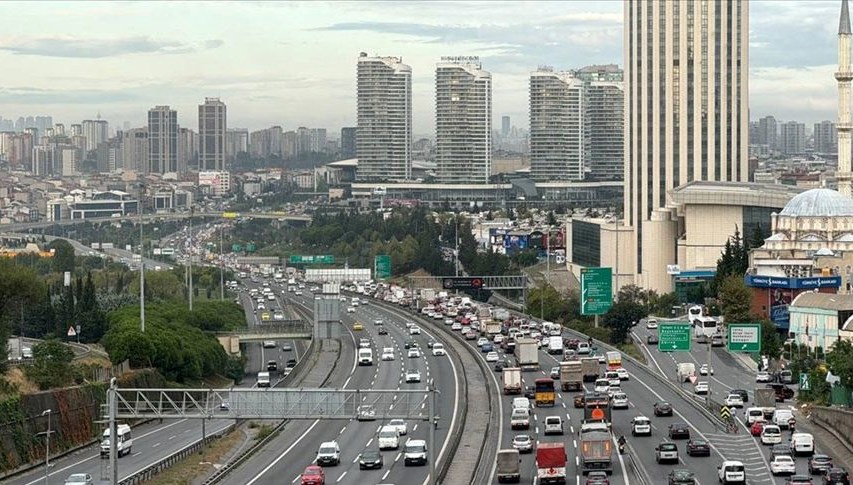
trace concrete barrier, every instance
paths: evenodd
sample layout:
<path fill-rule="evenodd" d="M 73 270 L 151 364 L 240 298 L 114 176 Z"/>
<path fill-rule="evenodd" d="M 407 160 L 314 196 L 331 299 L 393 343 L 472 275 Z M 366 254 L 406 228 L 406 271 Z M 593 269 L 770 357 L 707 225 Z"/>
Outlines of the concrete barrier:
<path fill-rule="evenodd" d="M 853 437 L 853 411 L 839 408 L 815 406 L 810 409 L 810 420 L 831 434 L 853 455 L 853 443 L 851 443 L 851 437 Z"/>

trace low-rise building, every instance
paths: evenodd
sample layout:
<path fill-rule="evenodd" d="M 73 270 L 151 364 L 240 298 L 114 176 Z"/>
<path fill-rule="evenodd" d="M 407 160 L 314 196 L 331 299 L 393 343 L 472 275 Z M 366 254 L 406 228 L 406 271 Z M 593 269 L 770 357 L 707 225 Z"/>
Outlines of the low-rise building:
<path fill-rule="evenodd" d="M 790 334 L 798 344 L 807 346 L 812 349 L 819 347 L 827 351 L 837 340 L 853 338 L 853 295 L 842 295 L 807 292 L 796 297 L 790 306 Z"/>

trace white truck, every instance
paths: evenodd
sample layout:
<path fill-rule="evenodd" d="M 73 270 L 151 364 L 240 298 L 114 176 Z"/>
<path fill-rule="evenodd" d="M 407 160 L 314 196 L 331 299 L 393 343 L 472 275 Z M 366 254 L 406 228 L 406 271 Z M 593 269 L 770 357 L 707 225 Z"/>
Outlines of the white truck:
<path fill-rule="evenodd" d="M 696 368 L 694 363 L 678 363 L 677 370 L 677 375 L 680 382 L 688 382 L 691 377 L 696 377 Z"/>
<path fill-rule="evenodd" d="M 130 454 L 132 451 L 132 443 L 133 445 L 131 427 L 126 424 L 118 424 L 116 428 L 118 438 L 116 443 L 117 457 Z M 100 455 L 102 458 L 109 457 L 110 451 L 110 429 L 105 429 L 102 436 L 102 441 L 100 445 Z"/>
<path fill-rule="evenodd" d="M 270 376 L 269 372 L 259 372 L 257 376 L 257 387 L 259 388 L 266 387 L 270 387 Z"/>
<path fill-rule="evenodd" d="M 761 408 L 765 419 L 769 421 L 776 410 L 776 400 L 774 388 L 755 388 L 754 393 L 754 397 L 755 407 Z"/>
<path fill-rule="evenodd" d="M 531 338 L 521 337 L 516 339 L 515 355 L 519 366 L 523 371 L 540 370 L 538 358 L 538 344 L 536 340 Z"/>
<path fill-rule="evenodd" d="M 560 377 L 561 387 L 563 391 L 579 391 L 583 390 L 583 386 L 582 363 L 579 361 L 564 361 L 560 363 Z"/>
<path fill-rule="evenodd" d="M 485 330 L 485 334 L 492 337 L 501 333 L 501 323 L 490 318 L 486 319 L 481 321 L 482 328 L 486 329 Z"/>
<path fill-rule="evenodd" d="M 520 394 L 522 389 L 521 369 L 516 367 L 511 368 L 504 368 L 502 373 L 504 394 L 508 395 L 513 394 Z"/>
<path fill-rule="evenodd" d="M 492 311 L 492 318 L 498 321 L 504 321 L 509 319 L 510 315 L 509 311 L 504 308 L 495 307 Z"/>
<path fill-rule="evenodd" d="M 562 337 L 558 336 L 552 336 L 548 337 L 547 346 L 547 350 L 549 354 L 554 355 L 563 355 L 563 342 Z"/>

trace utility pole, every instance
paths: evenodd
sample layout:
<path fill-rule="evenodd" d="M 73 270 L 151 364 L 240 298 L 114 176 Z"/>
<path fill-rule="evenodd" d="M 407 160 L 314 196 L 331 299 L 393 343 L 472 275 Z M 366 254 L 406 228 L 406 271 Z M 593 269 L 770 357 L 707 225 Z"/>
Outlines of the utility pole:
<path fill-rule="evenodd" d="M 42 412 L 41 416 L 47 415 L 48 421 L 47 429 L 46 433 L 38 433 L 41 434 L 45 434 L 46 438 L 45 470 L 44 480 L 44 484 L 48 485 L 49 481 L 49 473 L 50 465 L 49 461 L 50 455 L 50 436 L 52 432 L 51 429 L 51 419 L 52 409 L 47 409 Z"/>
<path fill-rule="evenodd" d="M 220 225 L 220 246 L 219 244 L 220 252 L 220 300 L 224 302 L 224 270 L 223 247 L 223 227 L 224 226 Z"/>
<path fill-rule="evenodd" d="M 144 182 L 140 184 L 140 193 L 137 207 L 139 216 L 140 238 L 140 265 L 139 269 L 140 273 L 140 328 L 141 332 L 145 333 L 145 288 L 144 273 L 145 269 L 144 262 L 143 224 L 144 221 L 143 216 L 142 200 L 144 195 Z"/>
<path fill-rule="evenodd" d="M 454 214 L 455 228 L 455 276 L 458 277 L 459 275 L 459 245 L 458 222 L 458 214 Z"/>
<path fill-rule="evenodd" d="M 188 284 L 189 292 L 189 296 L 188 300 L 189 304 L 189 311 L 193 311 L 193 280 L 192 269 L 193 247 L 192 241 L 193 239 L 192 227 L 192 223 L 194 212 L 194 206 L 191 205 L 190 209 L 188 247 L 188 253 L 189 261 L 188 270 L 189 280 Z"/>

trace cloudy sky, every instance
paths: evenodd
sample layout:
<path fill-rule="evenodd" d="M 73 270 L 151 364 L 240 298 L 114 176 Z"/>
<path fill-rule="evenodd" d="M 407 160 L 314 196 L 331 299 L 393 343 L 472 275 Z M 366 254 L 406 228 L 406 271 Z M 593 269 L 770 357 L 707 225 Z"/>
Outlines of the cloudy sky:
<path fill-rule="evenodd" d="M 195 127 L 197 106 L 205 96 L 220 96 L 228 105 L 229 127 L 263 128 L 277 123 L 289 130 L 298 126 L 327 127 L 330 132 L 355 123 L 355 62 L 360 51 L 382 55 L 400 55 L 413 69 L 414 133 L 427 135 L 433 132 L 434 63 L 443 55 L 480 55 L 484 68 L 493 73 L 494 118 L 509 114 L 516 125 L 527 126 L 527 74 L 541 64 L 565 70 L 598 63 L 622 63 L 622 1 L 513 2 L 485 1 L 461 2 L 149 2 L 1 2 L 0 11 L 0 116 L 7 118 L 44 114 L 53 115 L 56 122 L 72 123 L 98 114 L 119 128 L 125 121 L 142 126 L 148 107 L 166 103 L 177 109 L 181 125 Z M 835 118 L 836 37 L 840 0 L 764 1 L 750 1 L 750 105 L 753 119 L 771 113 L 779 119 L 809 122 Z"/>

